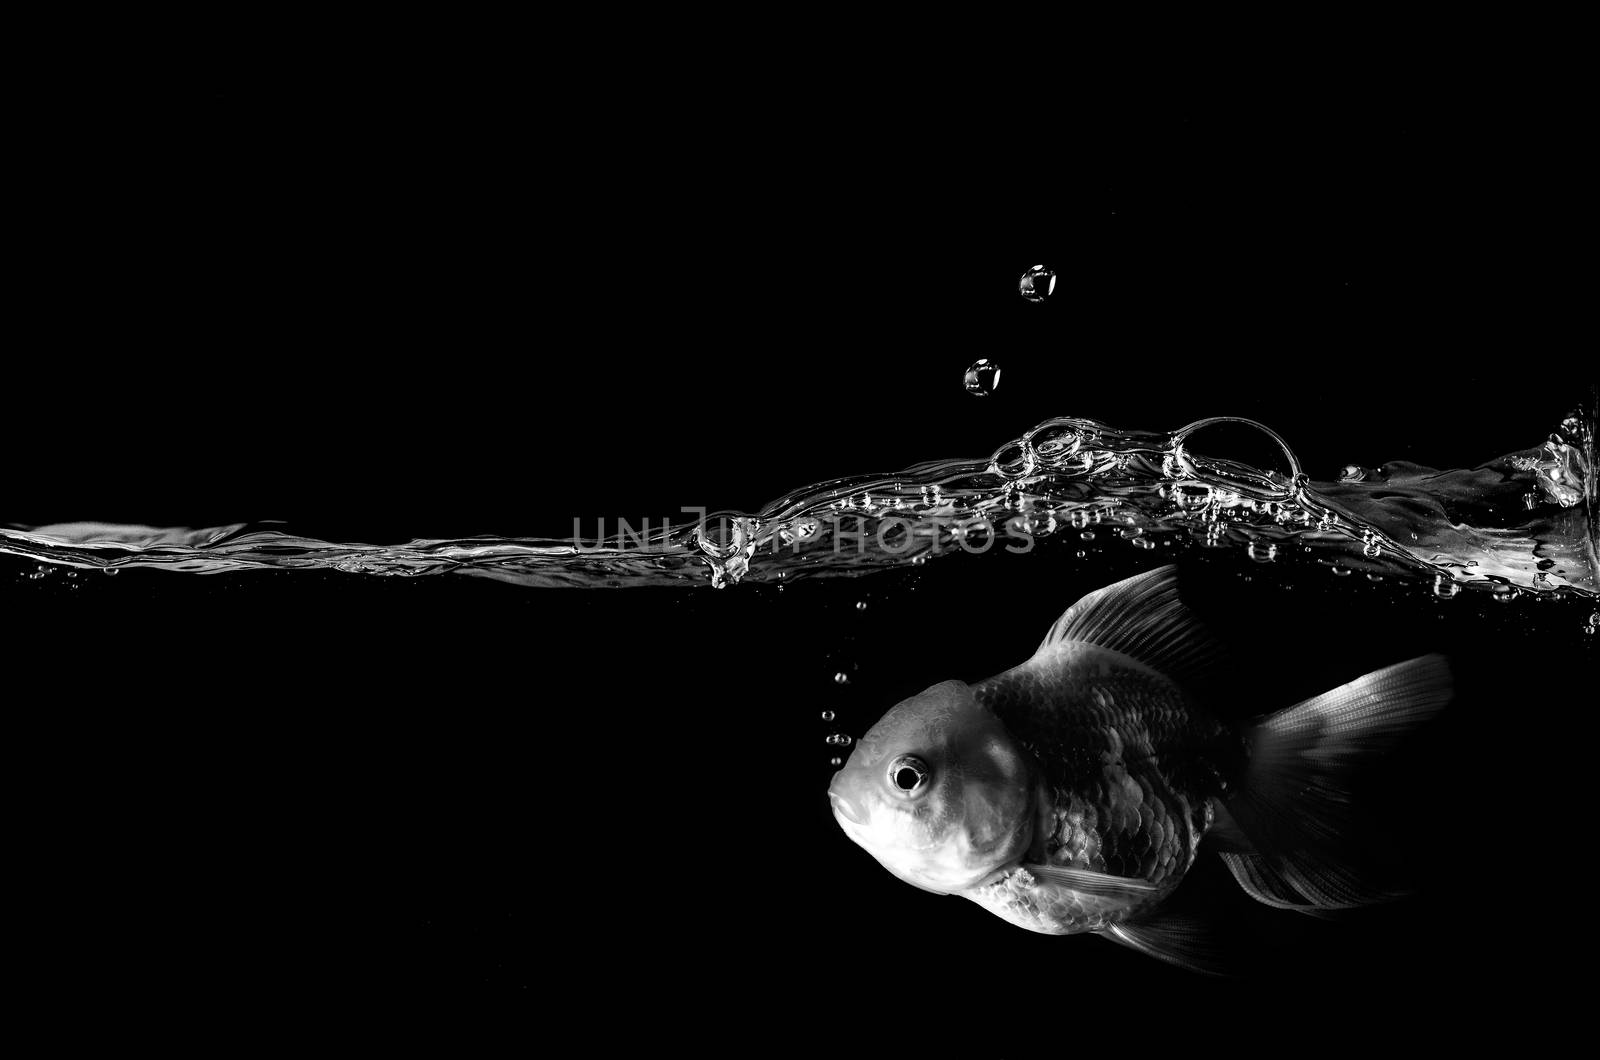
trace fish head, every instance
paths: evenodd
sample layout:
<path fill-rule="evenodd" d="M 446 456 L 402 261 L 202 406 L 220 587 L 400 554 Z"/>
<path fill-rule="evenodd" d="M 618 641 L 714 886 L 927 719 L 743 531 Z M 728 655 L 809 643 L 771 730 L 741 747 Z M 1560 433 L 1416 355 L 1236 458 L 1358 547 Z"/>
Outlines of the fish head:
<path fill-rule="evenodd" d="M 846 834 L 900 879 L 936 893 L 955 893 L 979 883 L 1019 859 L 1030 846 L 1034 825 L 1035 784 L 1032 760 L 993 713 L 978 702 L 969 685 L 947 680 L 897 704 L 868 731 L 830 783 L 829 795 L 834 814 Z"/>

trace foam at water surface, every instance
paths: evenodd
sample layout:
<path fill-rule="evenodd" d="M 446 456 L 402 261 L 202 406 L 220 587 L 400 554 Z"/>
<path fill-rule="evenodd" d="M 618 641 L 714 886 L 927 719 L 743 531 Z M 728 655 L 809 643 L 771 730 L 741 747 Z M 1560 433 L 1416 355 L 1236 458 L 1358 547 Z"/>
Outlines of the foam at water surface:
<path fill-rule="evenodd" d="M 599 519 L 566 540 L 479 537 L 383 545 L 317 540 L 264 524 L 197 529 L 77 523 L 0 530 L 0 552 L 49 564 L 113 571 L 129 567 L 205 573 L 258 569 L 323 569 L 381 577 L 460 573 L 529 586 L 599 587 L 780 582 L 826 577 L 849 577 L 963 553 L 1078 546 L 1100 529 L 1145 550 L 1237 549 L 1259 563 L 1310 560 L 1334 572 L 1414 578 L 1446 597 L 1463 587 L 1594 596 L 1600 589 L 1595 554 L 1594 408 L 1588 407 L 1568 417 L 1544 443 L 1472 468 L 1442 471 L 1399 462 L 1372 469 L 1348 468 L 1339 482 L 1307 481 L 1288 443 L 1259 423 L 1227 417 L 1204 420 L 1170 433 L 1121 431 L 1096 421 L 1070 417 L 1050 420 L 999 448 L 989 460 L 927 462 L 895 475 L 864 476 L 819 483 L 776 499 L 757 513 L 717 513 L 665 526 Z M 1282 448 L 1282 467 L 1266 469 L 1193 451 L 1203 429 L 1221 423 L 1248 424 Z"/>

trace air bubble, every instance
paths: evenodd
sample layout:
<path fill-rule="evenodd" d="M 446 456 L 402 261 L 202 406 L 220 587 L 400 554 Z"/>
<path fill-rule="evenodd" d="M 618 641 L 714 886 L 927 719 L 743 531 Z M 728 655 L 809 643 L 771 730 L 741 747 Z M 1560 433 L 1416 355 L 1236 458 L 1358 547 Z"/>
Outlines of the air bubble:
<path fill-rule="evenodd" d="M 826 743 L 833 746 L 847 746 L 853 741 L 849 735 L 841 733 L 835 733 L 829 735 L 826 739 Z"/>
<path fill-rule="evenodd" d="M 1384 576 L 1376 573 L 1368 573 L 1366 576 L 1369 581 L 1376 583 L 1384 580 Z"/>
<path fill-rule="evenodd" d="M 108 576 L 114 576 L 119 573 L 119 569 L 115 567 L 104 568 L 104 574 Z"/>
<path fill-rule="evenodd" d="M 834 767 L 841 767 L 843 763 L 842 758 L 836 756 L 830 759 L 830 764 Z"/>
<path fill-rule="evenodd" d="M 1347 577 L 1353 573 L 1351 568 L 1335 565 L 1330 568 L 1334 575 L 1340 577 Z"/>
<path fill-rule="evenodd" d="M 867 603 L 865 600 L 856 602 L 855 607 L 858 611 L 863 611 L 867 609 Z"/>
<path fill-rule="evenodd" d="M 1274 562 L 1277 555 L 1277 547 L 1275 543 L 1254 541 L 1248 545 L 1247 551 L 1250 559 L 1257 562 L 1264 563 Z"/>
<path fill-rule="evenodd" d="M 1154 541 L 1145 537 L 1135 537 L 1130 540 L 1130 544 L 1137 548 L 1149 550 L 1157 547 Z"/>
<path fill-rule="evenodd" d="M 1068 515 L 1067 519 L 1070 526 L 1076 529 L 1082 529 L 1088 526 L 1092 520 L 1091 513 L 1086 509 L 1081 508 L 1072 510 Z"/>
<path fill-rule="evenodd" d="M 1087 541 L 1091 541 L 1095 539 L 1096 535 L 1095 531 L 1091 530 L 1083 530 L 1079 535 L 1082 540 Z"/>
<path fill-rule="evenodd" d="M 830 722 L 834 720 L 837 714 L 832 710 L 823 710 L 820 715 L 822 720 L 826 722 Z"/>
<path fill-rule="evenodd" d="M 758 523 L 755 519 L 739 517 L 724 520 L 719 517 L 716 523 L 728 522 L 731 526 L 730 541 L 725 544 L 714 540 L 707 532 L 707 523 L 703 520 L 695 527 L 694 541 L 710 563 L 711 584 L 718 589 L 739 582 L 747 571 L 750 560 L 756 548 Z"/>
<path fill-rule="evenodd" d="M 1459 585 L 1449 575 L 1440 574 L 1435 577 L 1433 588 L 1434 596 L 1441 599 L 1450 599 L 1456 596 L 1459 590 Z"/>
<path fill-rule="evenodd" d="M 1197 510 L 1205 508 L 1213 500 L 1213 492 L 1210 487 L 1202 484 L 1186 483 L 1174 486 L 1169 497 L 1178 508 L 1188 510 Z"/>
<path fill-rule="evenodd" d="M 1034 459 L 1032 451 L 1022 442 L 1010 442 L 1000 448 L 993 456 L 990 463 L 990 471 L 1009 480 L 1019 479 L 1031 473 L 1034 469 Z"/>
<path fill-rule="evenodd" d="M 1001 372 L 1000 366 L 987 358 L 982 358 L 973 363 L 966 371 L 964 378 L 965 389 L 970 393 L 981 397 L 993 393 L 998 386 Z"/>
<path fill-rule="evenodd" d="M 847 685 L 851 682 L 848 674 L 842 671 L 835 673 L 834 678 L 835 683 L 841 685 Z"/>
<path fill-rule="evenodd" d="M 1052 513 L 1044 512 L 1025 517 L 1015 517 L 1011 522 L 1035 536 L 1048 536 L 1055 532 L 1058 527 L 1057 521 Z"/>
<path fill-rule="evenodd" d="M 1079 453 L 1082 443 L 1082 436 L 1078 423 L 1068 420 L 1052 420 L 1040 425 L 1024 436 L 1024 442 L 1034 454 L 1037 460 L 1048 466 L 1058 467 Z"/>
<path fill-rule="evenodd" d="M 1054 271 L 1041 264 L 1028 269 L 1019 279 L 1019 294 L 1026 300 L 1033 302 L 1042 302 L 1054 292 L 1056 277 Z"/>

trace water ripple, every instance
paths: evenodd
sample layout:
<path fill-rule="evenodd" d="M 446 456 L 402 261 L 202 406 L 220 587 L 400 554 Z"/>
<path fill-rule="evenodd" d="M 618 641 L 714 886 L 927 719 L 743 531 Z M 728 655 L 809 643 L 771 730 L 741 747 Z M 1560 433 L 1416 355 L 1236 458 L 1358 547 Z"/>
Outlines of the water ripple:
<path fill-rule="evenodd" d="M 965 553 L 1056 547 L 1082 548 L 1093 526 L 1105 524 L 1139 548 L 1235 548 L 1264 564 L 1295 553 L 1336 571 L 1417 577 L 1437 586 L 1513 587 L 1594 595 L 1597 585 L 1591 529 L 1593 424 L 1576 414 L 1542 445 L 1498 458 L 1474 469 L 1442 471 L 1396 462 L 1333 482 L 1308 482 L 1289 443 L 1262 424 L 1230 417 L 1209 418 L 1168 433 L 1122 431 L 1082 417 L 1053 418 L 998 448 L 989 460 L 926 461 L 899 473 L 829 480 L 786 494 L 756 513 L 720 512 L 659 526 L 596 519 L 594 538 L 553 539 L 481 537 L 415 540 L 392 545 L 334 542 L 296 535 L 271 522 L 192 529 L 83 522 L 0 529 L 0 554 L 82 569 L 142 568 L 205 574 L 264 569 L 334 570 L 363 576 L 416 577 L 454 573 L 537 587 L 717 586 L 858 575 Z M 1282 449 L 1286 466 L 1275 471 L 1191 451 L 1191 435 L 1222 421 L 1260 429 Z"/>

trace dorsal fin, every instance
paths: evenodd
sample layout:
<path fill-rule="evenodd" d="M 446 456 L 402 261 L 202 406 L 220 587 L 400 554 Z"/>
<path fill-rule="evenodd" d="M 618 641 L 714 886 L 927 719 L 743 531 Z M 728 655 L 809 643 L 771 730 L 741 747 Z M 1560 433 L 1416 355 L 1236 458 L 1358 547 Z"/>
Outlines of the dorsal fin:
<path fill-rule="evenodd" d="M 1033 657 L 1050 655 L 1065 642 L 1081 642 L 1120 652 L 1183 684 L 1193 682 L 1220 660 L 1221 647 L 1203 628 L 1179 598 L 1175 566 L 1167 565 L 1113 584 L 1084 596 L 1057 620 Z"/>

